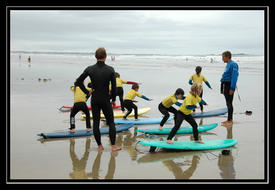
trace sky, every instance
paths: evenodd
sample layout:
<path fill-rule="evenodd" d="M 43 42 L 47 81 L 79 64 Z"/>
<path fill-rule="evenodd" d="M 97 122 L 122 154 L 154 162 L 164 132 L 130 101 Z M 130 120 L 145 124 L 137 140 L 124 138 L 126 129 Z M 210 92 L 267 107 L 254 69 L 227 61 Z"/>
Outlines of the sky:
<path fill-rule="evenodd" d="M 219 54 L 227 50 L 233 53 L 243 53 L 263 55 L 264 51 L 264 11 L 260 10 L 169 10 L 82 10 L 75 11 L 69 10 L 11 10 L 10 15 L 10 39 L 11 51 L 18 51 L 83 52 L 94 52 L 99 47 L 105 47 L 108 53 L 133 54 L 152 54 L 185 55 Z"/>

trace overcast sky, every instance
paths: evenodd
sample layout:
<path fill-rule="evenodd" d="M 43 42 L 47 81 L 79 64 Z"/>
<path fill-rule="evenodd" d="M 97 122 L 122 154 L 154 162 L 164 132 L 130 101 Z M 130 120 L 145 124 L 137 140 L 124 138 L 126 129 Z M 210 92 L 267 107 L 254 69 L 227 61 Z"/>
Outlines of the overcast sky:
<path fill-rule="evenodd" d="M 242 11 L 222 11 L 206 10 L 202 11 L 186 10 L 175 10 L 171 11 L 155 10 L 137 11 L 129 10 L 125 11 L 103 10 L 62 11 L 24 10 L 11 10 L 11 14 L 10 18 L 11 50 L 16 51 L 22 50 L 27 51 L 62 51 L 93 52 L 99 47 L 105 47 L 108 53 L 128 53 L 173 54 L 187 55 L 194 54 L 218 54 L 228 49 L 234 53 L 240 53 L 263 54 L 264 42 L 264 11 L 252 11 L 248 10 Z"/>

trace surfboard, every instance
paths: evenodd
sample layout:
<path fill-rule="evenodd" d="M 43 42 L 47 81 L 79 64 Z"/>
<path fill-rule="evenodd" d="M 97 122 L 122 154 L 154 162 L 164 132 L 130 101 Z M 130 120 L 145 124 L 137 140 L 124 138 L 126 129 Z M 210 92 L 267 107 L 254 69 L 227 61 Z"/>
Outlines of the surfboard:
<path fill-rule="evenodd" d="M 173 127 L 168 127 L 170 128 L 163 127 L 162 131 L 161 129 L 160 131 L 159 128 L 144 129 L 140 129 L 136 130 L 136 131 L 148 134 L 155 134 L 166 135 L 170 133 Z M 201 132 L 207 131 L 216 128 L 218 125 L 218 123 L 212 123 L 214 124 L 199 125 L 198 127 L 198 131 Z M 192 133 L 193 131 L 193 130 L 192 126 L 181 126 L 179 130 L 178 130 L 176 134 L 183 134 Z"/>
<path fill-rule="evenodd" d="M 84 130 L 76 130 L 75 133 L 72 133 L 68 131 L 70 130 L 66 130 L 58 132 L 43 133 L 37 134 L 37 135 L 42 137 L 46 139 L 47 138 L 60 138 L 71 137 L 75 137 L 88 136 L 93 135 L 93 130 L 88 132 L 87 132 L 85 128 Z M 133 126 L 133 124 L 124 124 L 115 126 L 116 128 L 116 132 L 119 132 L 127 130 Z M 108 134 L 109 132 L 109 127 L 103 127 L 105 128 L 100 128 L 100 133 L 103 134 Z"/>
<path fill-rule="evenodd" d="M 122 111 L 116 111 L 112 112 L 114 113 L 114 118 L 122 118 L 126 113 L 127 112 L 123 113 Z M 144 108 L 138 109 L 138 115 L 141 115 L 150 111 L 152 109 L 148 107 L 146 108 Z M 128 115 L 127 119 L 129 117 L 134 117 L 134 110 L 132 110 L 132 112 Z M 100 116 L 101 118 L 105 118 L 104 114 L 102 112 Z M 81 116 L 85 118 L 87 116 L 84 114 Z M 90 114 L 90 118 L 92 118 L 92 114 Z"/>
<path fill-rule="evenodd" d="M 73 106 L 61 106 L 63 107 L 59 108 L 59 110 L 64 112 L 68 111 L 72 111 L 71 110 Z M 115 105 L 117 106 L 113 107 L 113 109 L 117 109 L 121 107 L 121 105 Z M 88 109 L 91 110 L 91 106 L 88 106 Z"/>
<path fill-rule="evenodd" d="M 143 145 L 157 147 L 169 149 L 175 149 L 194 150 L 203 150 L 218 149 L 230 147 L 235 145 L 236 143 L 237 145 L 237 140 L 233 139 L 222 139 L 220 140 L 208 140 L 202 141 L 205 143 L 198 143 L 194 141 L 173 141 L 173 144 L 166 143 L 168 142 L 166 141 L 142 141 L 138 142 L 138 144 Z"/>
<path fill-rule="evenodd" d="M 138 125 L 145 124 L 159 124 L 163 118 L 162 117 L 160 118 L 139 118 L 139 120 L 137 121 L 133 118 L 126 120 L 120 119 L 116 119 L 114 120 L 115 124 L 131 124 L 129 123 Z M 173 117 L 169 117 L 167 121 L 169 121 L 173 120 Z"/>
<path fill-rule="evenodd" d="M 206 117 L 210 117 L 215 116 L 222 115 L 228 112 L 227 108 L 221 108 L 219 109 L 214 110 L 203 112 L 205 113 L 198 112 L 194 114 L 192 114 L 192 117 L 195 118 Z"/>

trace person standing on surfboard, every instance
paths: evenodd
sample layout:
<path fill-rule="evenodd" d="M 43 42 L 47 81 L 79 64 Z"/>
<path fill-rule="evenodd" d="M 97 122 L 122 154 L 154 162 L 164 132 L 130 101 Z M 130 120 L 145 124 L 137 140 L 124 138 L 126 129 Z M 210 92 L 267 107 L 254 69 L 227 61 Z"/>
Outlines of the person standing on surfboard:
<path fill-rule="evenodd" d="M 109 126 L 109 135 L 112 147 L 112 150 L 117 151 L 122 149 L 115 145 L 116 137 L 116 130 L 114 122 L 114 118 L 112 106 L 116 106 L 115 105 L 116 89 L 116 85 L 115 72 L 113 67 L 106 65 L 105 62 L 107 55 L 105 48 L 98 48 L 95 53 L 95 56 L 97 60 L 97 63 L 86 68 L 82 74 L 78 78 L 76 83 L 86 94 L 90 94 L 85 88 L 83 82 L 88 76 L 92 82 L 92 92 L 93 90 L 91 101 L 91 107 L 93 119 L 93 130 L 94 136 L 98 146 L 98 150 L 102 150 L 104 149 L 101 143 L 101 136 L 99 128 L 100 120 L 100 113 L 102 109 L 104 116 L 105 114 L 106 121 Z M 109 86 L 110 82 L 112 85 L 111 93 L 112 101 L 112 105 L 110 104 Z"/>
<path fill-rule="evenodd" d="M 176 134 L 176 133 L 180 127 L 183 121 L 184 120 L 185 120 L 192 126 L 193 130 L 193 135 L 196 143 L 197 142 L 203 143 L 198 137 L 198 126 L 191 114 L 193 109 L 197 108 L 196 104 L 198 103 L 202 103 L 203 105 L 207 105 L 207 103 L 198 96 L 201 94 L 202 89 L 202 85 L 198 84 L 199 83 L 195 83 L 191 86 L 191 90 L 189 93 L 185 98 L 183 104 L 182 104 L 177 112 L 177 116 L 175 124 L 170 133 L 167 139 L 167 143 L 172 144 L 173 144 L 172 139 Z"/>
<path fill-rule="evenodd" d="M 127 81 L 120 78 L 120 74 L 116 72 L 115 71 L 116 81 L 116 86 L 117 84 L 116 88 L 117 86 L 116 96 L 119 96 L 120 103 L 122 112 L 125 112 L 125 109 L 123 105 L 123 95 L 124 93 L 123 88 L 123 84 L 142 84 L 140 83 L 133 82 L 131 81 Z M 110 84 L 110 88 L 111 90 L 111 86 Z"/>
<path fill-rule="evenodd" d="M 235 92 L 236 85 L 238 78 L 239 73 L 238 70 L 238 64 L 235 62 L 231 60 L 232 55 L 230 51 L 226 51 L 222 53 L 222 59 L 224 63 L 227 63 L 226 67 L 221 79 L 221 94 L 224 94 L 228 111 L 228 116 L 227 121 L 222 122 L 222 125 L 225 126 L 229 126 L 233 124 L 233 106 L 232 101 L 233 103 L 234 90 Z"/>
<path fill-rule="evenodd" d="M 132 87 L 133 88 L 129 91 L 128 92 L 125 97 L 123 102 L 124 106 L 128 111 L 127 112 L 123 117 L 123 120 L 128 120 L 126 119 L 128 115 L 132 112 L 132 109 L 134 109 L 135 116 L 135 120 L 139 120 L 138 117 L 138 107 L 132 102 L 134 102 L 134 98 L 137 96 L 142 98 L 148 101 L 152 101 L 152 99 L 150 99 L 143 95 L 138 92 L 139 88 L 139 85 L 137 84 L 133 84 Z"/>
<path fill-rule="evenodd" d="M 201 74 L 202 68 L 201 66 L 197 66 L 195 70 L 197 72 L 191 76 L 189 80 L 189 84 L 192 85 L 194 81 L 194 83 L 200 83 L 198 84 L 202 85 L 202 81 L 204 81 L 207 86 L 211 89 L 212 89 L 212 88 L 206 78 Z M 202 114 L 203 112 L 203 105 L 200 103 L 199 103 L 201 111 Z M 202 98 L 203 93 L 203 89 L 201 93 L 199 96 Z M 193 111 L 194 114 L 195 110 L 195 108 Z"/>
<path fill-rule="evenodd" d="M 90 113 L 88 108 L 86 102 L 89 97 L 79 88 L 80 87 L 75 85 L 71 88 L 74 93 L 74 104 L 71 111 L 70 116 L 70 132 L 73 133 L 75 132 L 75 116 L 80 110 L 84 112 L 86 116 L 86 130 L 87 132 L 91 131 L 90 117 Z M 90 95 L 91 93 L 91 88 L 86 88 L 89 92 Z"/>
<path fill-rule="evenodd" d="M 164 115 L 163 119 L 161 120 L 159 129 L 162 130 L 163 127 L 166 122 L 170 116 L 169 112 L 173 113 L 174 115 L 174 120 L 176 123 L 177 110 L 171 105 L 176 104 L 177 106 L 181 106 L 181 103 L 178 102 L 178 98 L 179 99 L 183 100 L 184 98 L 184 90 L 180 88 L 178 88 L 174 94 L 172 94 L 164 99 L 162 101 L 159 105 L 158 108 L 160 112 Z"/>

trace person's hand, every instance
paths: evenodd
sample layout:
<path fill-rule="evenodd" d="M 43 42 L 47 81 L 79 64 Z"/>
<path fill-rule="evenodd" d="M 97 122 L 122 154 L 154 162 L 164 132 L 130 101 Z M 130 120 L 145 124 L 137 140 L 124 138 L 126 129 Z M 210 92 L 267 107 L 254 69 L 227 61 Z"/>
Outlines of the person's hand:
<path fill-rule="evenodd" d="M 234 94 L 234 90 L 230 90 L 229 93 L 229 95 L 233 95 Z"/>
<path fill-rule="evenodd" d="M 152 101 L 154 99 L 150 99 L 147 101 Z"/>

